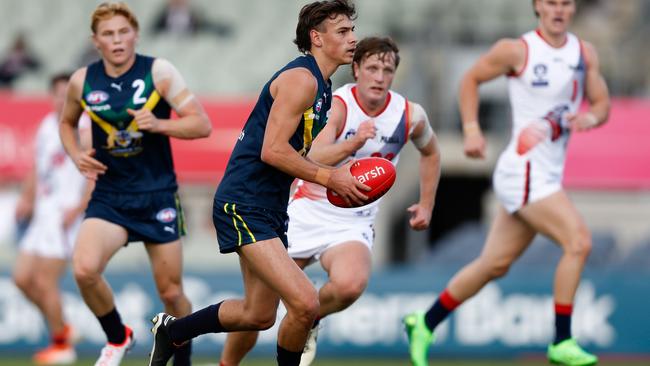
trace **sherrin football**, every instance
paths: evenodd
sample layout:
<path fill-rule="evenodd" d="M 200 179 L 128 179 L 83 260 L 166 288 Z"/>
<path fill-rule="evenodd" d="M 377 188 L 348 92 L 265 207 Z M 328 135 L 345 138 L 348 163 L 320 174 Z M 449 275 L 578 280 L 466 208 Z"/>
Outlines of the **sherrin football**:
<path fill-rule="evenodd" d="M 396 178 L 396 171 L 394 165 L 389 160 L 378 157 L 369 157 L 365 158 L 361 158 L 351 165 L 350 170 L 351 174 L 355 177 L 362 183 L 370 187 L 371 191 L 361 191 L 369 198 L 361 205 L 348 206 L 344 200 L 333 191 L 327 188 L 327 197 L 330 203 L 336 206 L 345 208 L 358 207 L 368 204 L 375 201 L 384 195 L 392 186 Z"/>

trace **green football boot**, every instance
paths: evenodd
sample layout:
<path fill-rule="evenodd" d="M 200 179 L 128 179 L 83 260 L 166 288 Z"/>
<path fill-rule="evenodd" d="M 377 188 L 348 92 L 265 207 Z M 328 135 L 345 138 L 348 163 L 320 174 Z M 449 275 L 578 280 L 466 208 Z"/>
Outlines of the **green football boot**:
<path fill-rule="evenodd" d="M 411 361 L 413 366 L 428 366 L 428 350 L 430 346 L 435 340 L 433 332 L 428 329 L 425 323 L 423 312 L 415 312 L 406 316 L 403 320 L 409 343 L 409 350 Z"/>
<path fill-rule="evenodd" d="M 597 357 L 583 350 L 577 343 L 575 339 L 569 338 L 555 345 L 551 344 L 548 347 L 547 356 L 550 363 L 567 366 L 581 366 L 596 365 L 598 361 Z"/>

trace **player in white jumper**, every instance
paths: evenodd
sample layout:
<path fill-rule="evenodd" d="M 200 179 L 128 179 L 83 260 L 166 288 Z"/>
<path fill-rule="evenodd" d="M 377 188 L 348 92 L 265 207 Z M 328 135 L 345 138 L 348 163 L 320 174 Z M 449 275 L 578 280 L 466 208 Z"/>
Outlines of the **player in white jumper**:
<path fill-rule="evenodd" d="M 45 117 L 38 128 L 35 140 L 35 164 L 33 170 L 26 179 L 16 213 L 17 218 L 32 217 L 29 227 L 21 243 L 13 274 L 15 283 L 28 299 L 36 305 L 45 317 L 51 336 L 51 345 L 35 354 L 33 358 L 34 362 L 41 365 L 74 363 L 76 359 L 70 327 L 64 323 L 59 286 L 59 281 L 71 256 L 75 239 L 93 184 L 86 182 L 64 150 L 58 135 L 59 121 L 69 76 L 62 74 L 52 78 L 51 89 L 54 110 Z M 87 121 L 82 135 L 86 145 L 90 146 L 90 130 Z"/>
<path fill-rule="evenodd" d="M 561 183 L 567 144 L 570 133 L 588 130 L 603 124 L 608 119 L 609 103 L 608 90 L 599 70 L 599 62 L 593 46 L 567 31 L 576 8 L 575 0 L 533 0 L 535 12 L 539 19 L 538 29 L 527 33 L 519 40 L 504 39 L 497 42 L 463 77 L 460 90 L 460 109 L 463 122 L 465 154 L 472 158 L 484 158 L 486 145 L 478 123 L 479 85 L 502 75 L 508 75 L 510 96 L 513 113 L 512 139 L 500 157 L 494 175 L 494 189 L 501 206 L 492 225 L 481 255 L 454 276 L 433 306 L 426 313 L 414 313 L 405 318 L 412 362 L 417 366 L 427 365 L 427 349 L 433 340 L 433 330 L 460 304 L 475 294 L 491 280 L 505 275 L 509 267 L 524 251 L 538 232 L 552 239 L 564 250 L 556 269 L 554 289 L 556 339 L 549 345 L 547 356 L 551 362 L 567 365 L 589 365 L 597 363 L 597 357 L 584 351 L 571 336 L 571 316 L 575 293 L 580 281 L 581 273 L 591 249 L 591 240 L 588 228 L 563 189 Z M 587 112 L 577 110 L 585 94 L 591 106 Z"/>
<path fill-rule="evenodd" d="M 346 85 L 335 91 L 328 122 L 315 141 L 308 158 L 323 164 L 340 166 L 350 160 L 372 156 L 383 157 L 397 164 L 402 147 L 411 139 L 420 153 L 420 200 L 408 208 L 411 215 L 410 226 L 416 230 L 426 230 L 429 225 L 440 173 L 440 157 L 437 141 L 424 110 L 419 104 L 407 101 L 404 97 L 390 89 L 399 60 L 398 48 L 390 38 L 369 37 L 357 43 L 352 66 L 356 83 Z M 374 236 L 373 226 L 380 200 L 358 208 L 345 209 L 333 206 L 326 198 L 326 188 L 313 183 L 299 181 L 288 210 L 290 220 L 288 230 L 289 254 L 302 269 L 319 259 L 330 279 L 319 291 L 320 311 L 302 355 L 300 365 L 310 365 L 315 356 L 318 323 L 324 316 L 344 310 L 360 297 L 366 287 L 371 272 L 371 252 Z M 221 366 L 237 365 L 256 342 L 257 332 L 229 333 L 222 355 Z"/>

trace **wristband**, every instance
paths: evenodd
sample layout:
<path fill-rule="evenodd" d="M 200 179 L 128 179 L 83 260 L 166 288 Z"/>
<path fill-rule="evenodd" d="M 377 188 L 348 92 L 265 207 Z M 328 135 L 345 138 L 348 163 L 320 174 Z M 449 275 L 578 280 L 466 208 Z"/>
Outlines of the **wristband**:
<path fill-rule="evenodd" d="M 466 122 L 462 124 L 462 126 L 464 134 L 469 136 L 473 135 L 480 134 L 481 130 L 478 122 L 476 121 L 469 121 L 471 122 Z"/>
<path fill-rule="evenodd" d="M 588 112 L 585 114 L 585 118 L 589 121 L 588 126 L 588 128 L 592 128 L 597 126 L 598 124 L 598 119 L 593 113 L 589 112 Z"/>

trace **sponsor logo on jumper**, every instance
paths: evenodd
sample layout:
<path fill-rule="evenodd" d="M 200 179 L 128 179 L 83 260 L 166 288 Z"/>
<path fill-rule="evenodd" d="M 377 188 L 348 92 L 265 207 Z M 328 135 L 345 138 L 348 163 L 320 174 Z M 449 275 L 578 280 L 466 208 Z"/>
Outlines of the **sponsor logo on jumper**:
<path fill-rule="evenodd" d="M 380 141 L 381 139 L 381 142 L 389 144 L 395 144 L 400 142 L 400 141 L 399 137 L 395 136 L 381 136 Z"/>
<path fill-rule="evenodd" d="M 85 98 L 88 103 L 94 105 L 100 104 L 108 100 L 109 98 L 109 94 L 101 90 L 96 90 L 88 93 Z"/>
<path fill-rule="evenodd" d="M 548 68 L 545 64 L 536 64 L 533 69 L 533 72 L 535 76 L 535 78 L 532 82 L 532 86 L 535 87 L 544 87 L 549 85 L 549 82 L 547 78 Z"/>
<path fill-rule="evenodd" d="M 111 110 L 111 105 L 109 104 L 105 104 L 101 105 L 93 105 L 89 106 L 90 110 L 94 112 L 100 112 L 104 111 Z"/>
<path fill-rule="evenodd" d="M 111 83 L 110 85 L 113 89 L 114 88 L 120 92 L 122 91 L 122 82 L 118 83 L 120 84 L 115 83 Z"/>

